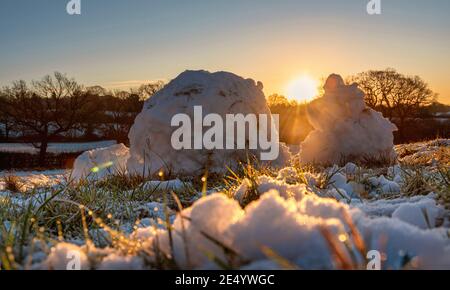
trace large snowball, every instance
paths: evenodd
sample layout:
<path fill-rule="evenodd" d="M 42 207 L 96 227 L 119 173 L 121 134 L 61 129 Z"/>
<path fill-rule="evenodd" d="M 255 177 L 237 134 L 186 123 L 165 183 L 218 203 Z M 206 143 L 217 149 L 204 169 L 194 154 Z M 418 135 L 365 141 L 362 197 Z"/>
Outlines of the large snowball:
<path fill-rule="evenodd" d="M 364 93 L 354 84 L 346 86 L 341 76 L 333 74 L 328 78 L 324 87 L 324 96 L 313 101 L 307 108 L 307 117 L 315 130 L 310 133 L 301 145 L 300 157 L 303 162 L 310 163 L 339 164 L 348 161 L 375 160 L 388 160 L 395 157 L 393 146 L 393 131 L 397 130 L 396 126 L 378 112 L 366 107 L 364 100 Z"/>
<path fill-rule="evenodd" d="M 186 71 L 178 76 L 159 92 L 147 100 L 142 111 L 137 117 L 134 124 L 129 133 L 130 145 L 130 158 L 128 162 L 128 169 L 131 174 L 136 173 L 150 175 L 162 170 L 168 173 L 186 175 L 202 174 L 206 171 L 221 173 L 228 171 L 226 166 L 235 167 L 237 160 L 247 160 L 247 150 L 210 150 L 202 149 L 188 150 L 184 149 L 175 150 L 171 143 L 172 133 L 180 127 L 171 127 L 171 121 L 174 116 L 181 113 L 189 116 L 194 124 L 194 106 L 202 106 L 203 117 L 211 113 L 219 114 L 224 121 L 226 114 L 265 114 L 271 117 L 262 88 L 262 84 L 249 79 L 244 79 L 231 73 L 223 72 L 211 73 L 204 71 Z M 288 151 L 281 146 L 278 161 L 286 160 Z M 191 144 L 194 144 L 194 135 L 191 130 Z M 258 149 L 254 154 L 259 158 Z M 229 136 L 224 133 L 224 141 Z M 250 136 L 246 132 L 246 139 Z"/>
<path fill-rule="evenodd" d="M 74 180 L 78 180 L 86 178 L 91 179 L 101 179 L 109 175 L 126 172 L 126 163 L 129 157 L 129 150 L 124 144 L 117 144 L 109 147 L 87 151 L 80 155 L 75 161 L 73 170 L 71 176 Z"/>

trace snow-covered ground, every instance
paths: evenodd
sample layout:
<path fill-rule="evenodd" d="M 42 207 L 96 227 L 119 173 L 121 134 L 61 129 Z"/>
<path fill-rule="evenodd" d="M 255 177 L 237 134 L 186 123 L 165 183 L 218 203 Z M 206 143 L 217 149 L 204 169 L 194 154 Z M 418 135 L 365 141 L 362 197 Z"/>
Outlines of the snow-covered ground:
<path fill-rule="evenodd" d="M 449 210 L 439 201 L 439 195 L 447 189 L 427 189 L 423 194 L 410 196 L 406 190 L 414 170 L 406 164 L 383 168 L 362 168 L 350 163 L 343 167 L 334 166 L 318 171 L 303 171 L 295 167 L 286 167 L 274 175 L 258 175 L 253 180 L 243 179 L 226 194 L 212 190 L 192 195 L 192 205 L 177 214 L 176 207 L 167 208 L 162 200 L 133 202 L 127 211 L 145 213 L 145 217 L 131 216 L 120 225 L 119 232 L 99 221 L 100 229 L 90 229 L 89 233 L 95 245 L 86 245 L 82 237 L 64 242 L 50 242 L 51 251 L 42 246 L 34 248 L 32 268 L 40 269 L 66 269 L 68 251 L 79 253 L 84 269 L 132 269 L 155 268 L 160 262 L 162 252 L 165 259 L 173 259 L 180 267 L 190 269 L 217 269 L 224 265 L 242 269 L 277 269 L 289 267 L 307 269 L 366 268 L 366 253 L 373 250 L 381 253 L 383 269 L 450 269 Z M 424 174 L 439 179 L 438 168 L 444 168 L 449 156 L 441 154 L 450 148 L 450 140 L 434 141 L 396 146 L 397 155 L 405 162 L 412 162 L 416 158 L 426 161 L 419 166 Z M 41 182 L 40 186 L 59 186 L 69 173 L 62 171 L 42 172 L 15 172 L 21 179 L 32 184 Z M 6 200 L 20 206 L 31 205 L 38 207 L 50 196 L 50 192 L 38 192 L 33 196 L 14 193 L 3 190 L 0 195 L 2 202 Z M 156 189 L 183 192 L 186 184 L 178 180 L 170 182 L 149 181 L 137 187 L 149 194 Z M 172 244 L 165 223 L 167 215 L 172 226 Z M 247 204 L 247 196 L 256 192 L 258 199 Z M 59 202 L 70 200 L 70 195 L 57 197 Z M 136 194 L 134 190 L 121 193 L 125 196 Z M 224 247 L 231 249 L 233 254 L 224 254 Z M 2 219 L 3 225 L 10 225 L 12 221 Z M 113 212 L 114 216 L 122 216 L 122 212 Z M 118 197 L 110 196 L 111 203 Z M 2 171 L 1 176 L 9 174 Z"/>
<path fill-rule="evenodd" d="M 70 174 L 70 171 L 66 170 L 48 170 L 44 171 L 0 171 L 0 191 L 5 191 L 5 177 L 12 176 L 17 177 L 19 181 L 23 186 L 23 191 L 29 190 L 36 187 L 50 187 L 56 185 L 62 184 Z"/>
<path fill-rule="evenodd" d="M 48 146 L 47 152 L 56 154 L 61 153 L 70 153 L 83 152 L 89 150 L 100 148 L 108 147 L 116 144 L 116 141 L 101 141 L 99 142 L 95 142 L 73 143 L 50 143 Z M 15 153 L 21 153 L 36 154 L 40 151 L 31 144 L 21 143 L 0 143 L 0 152 Z"/>
<path fill-rule="evenodd" d="M 441 165 L 449 167 L 450 165 L 450 139 L 439 139 L 431 141 L 416 143 L 398 145 L 395 149 L 398 154 L 401 161 L 411 164 L 434 165 Z"/>

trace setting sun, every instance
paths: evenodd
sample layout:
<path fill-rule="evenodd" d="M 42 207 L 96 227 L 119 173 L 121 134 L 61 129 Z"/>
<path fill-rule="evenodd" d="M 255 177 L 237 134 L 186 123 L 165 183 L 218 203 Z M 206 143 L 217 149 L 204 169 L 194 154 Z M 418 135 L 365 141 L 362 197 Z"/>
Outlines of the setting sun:
<path fill-rule="evenodd" d="M 318 92 L 318 82 L 314 79 L 306 75 L 304 75 L 298 78 L 297 78 L 290 82 L 286 88 L 286 97 L 290 99 L 302 102 L 308 102 L 312 100 L 317 96 Z"/>

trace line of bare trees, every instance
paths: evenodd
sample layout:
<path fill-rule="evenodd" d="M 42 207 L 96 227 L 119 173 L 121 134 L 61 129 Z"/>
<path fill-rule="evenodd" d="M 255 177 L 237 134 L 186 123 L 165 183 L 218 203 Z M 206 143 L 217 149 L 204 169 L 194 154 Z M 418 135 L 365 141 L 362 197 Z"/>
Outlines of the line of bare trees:
<path fill-rule="evenodd" d="M 360 88 L 365 92 L 366 96 L 365 100 L 367 105 L 374 109 L 382 112 L 384 116 L 396 123 L 399 128 L 398 132 L 400 139 L 404 140 L 404 129 L 409 121 L 413 120 L 419 116 L 423 108 L 431 105 L 437 101 L 438 95 L 432 91 L 427 83 L 423 79 L 418 76 L 408 76 L 400 73 L 393 69 L 387 69 L 385 70 L 372 70 L 360 73 L 349 78 L 348 81 L 354 82 L 358 83 Z"/>
<path fill-rule="evenodd" d="M 144 99 L 154 94 L 163 86 L 162 81 L 143 85 L 137 89 L 126 92 L 120 91 L 110 92 L 99 86 L 85 88 L 74 80 L 59 72 L 55 72 L 53 76 L 48 75 L 38 81 L 32 81 L 30 85 L 23 81 L 16 81 L 0 90 L 0 120 L 7 139 L 11 131 L 20 132 L 23 140 L 31 144 L 39 150 L 39 156 L 40 164 L 44 163 L 49 142 L 71 131 L 80 131 L 88 137 L 100 126 L 111 136 L 120 139 L 127 135 L 136 115 L 140 112 Z M 105 123 L 110 125 L 105 127 Z"/>
<path fill-rule="evenodd" d="M 130 91 L 109 91 L 99 86 L 84 87 L 64 74 L 57 72 L 50 76 L 46 76 L 38 81 L 32 81 L 29 85 L 24 81 L 16 81 L 0 90 L 0 129 L 8 140 L 9 132 L 21 132 L 21 140 L 32 144 L 40 151 L 40 161 L 44 162 L 49 143 L 72 131 L 80 131 L 87 140 L 95 138 L 97 131 L 102 131 L 102 137 L 115 139 L 120 142 L 127 142 L 127 134 L 142 106 L 144 100 L 157 92 L 164 86 L 163 82 L 148 83 Z M 419 76 L 406 76 L 392 69 L 379 71 L 367 71 L 348 78 L 347 82 L 357 82 L 366 95 L 366 104 L 379 111 L 396 123 L 399 128 L 396 140 L 401 142 L 410 141 L 408 134 L 419 134 L 419 127 L 422 126 L 422 131 L 431 130 L 426 136 L 436 133 L 444 137 L 450 134 L 448 122 L 443 125 L 417 123 L 417 118 L 423 118 L 424 112 L 433 106 L 438 107 L 435 102 L 437 96 Z M 271 110 L 280 115 L 281 140 L 295 145 L 301 142 L 311 129 L 305 114 L 306 105 L 289 102 L 284 96 L 272 95 L 268 99 Z"/>

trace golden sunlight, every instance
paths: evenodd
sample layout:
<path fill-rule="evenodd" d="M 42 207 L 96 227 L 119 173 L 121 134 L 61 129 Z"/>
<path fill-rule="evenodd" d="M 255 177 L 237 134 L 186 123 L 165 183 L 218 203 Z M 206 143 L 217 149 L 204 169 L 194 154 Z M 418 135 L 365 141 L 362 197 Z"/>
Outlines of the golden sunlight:
<path fill-rule="evenodd" d="M 318 94 L 318 81 L 306 75 L 304 75 L 298 78 L 297 78 L 290 82 L 286 88 L 286 96 L 288 99 L 295 100 L 301 102 L 308 102 L 314 99 Z"/>

